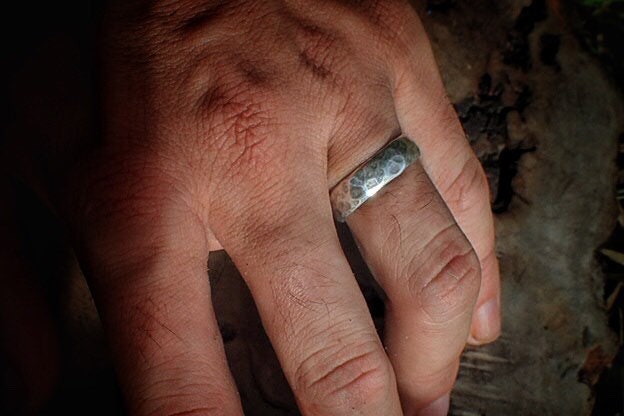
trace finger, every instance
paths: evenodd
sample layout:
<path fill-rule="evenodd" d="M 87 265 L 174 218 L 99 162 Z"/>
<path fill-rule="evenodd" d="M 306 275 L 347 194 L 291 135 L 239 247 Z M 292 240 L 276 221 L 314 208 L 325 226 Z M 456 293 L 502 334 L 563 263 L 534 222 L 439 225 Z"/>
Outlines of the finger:
<path fill-rule="evenodd" d="M 253 182 L 244 181 L 250 188 L 232 199 L 241 205 L 252 208 L 233 218 L 231 209 L 225 208 L 215 232 L 243 275 L 256 302 L 265 327 L 303 414 L 308 415 L 400 415 L 401 411 L 393 371 L 376 332 L 365 302 L 340 247 L 332 218 L 323 171 L 313 178 L 312 168 L 293 177 L 267 183 L 262 179 L 263 189 L 272 189 L 267 193 L 253 192 Z M 291 168 L 285 160 L 285 169 Z"/>
<path fill-rule="evenodd" d="M 87 276 L 111 346 L 118 374 L 130 415 L 171 415 L 212 414 L 241 415 L 242 411 L 237 392 L 226 362 L 222 341 L 211 304 L 207 267 L 208 251 L 203 227 L 190 212 L 178 207 L 185 196 L 168 192 L 173 186 L 147 184 L 137 180 L 137 186 L 117 187 L 114 195 L 132 195 L 126 199 L 102 194 L 103 202 L 85 211 L 92 212 L 82 227 L 83 232 L 79 258 Z M 126 184 L 132 175 L 125 175 L 119 183 Z"/>
<path fill-rule="evenodd" d="M 387 295 L 385 336 L 387 350 L 395 369 L 403 406 L 407 414 L 412 414 L 443 397 L 450 391 L 455 380 L 459 358 L 469 333 L 472 311 L 478 293 L 480 280 L 479 263 L 469 243 L 457 225 L 420 164 L 416 162 L 397 179 L 389 184 L 374 198 L 355 211 L 347 220 L 364 258 Z"/>
<path fill-rule="evenodd" d="M 475 250 L 480 262 L 482 271 L 482 282 L 471 332 L 473 343 L 485 343 L 493 340 L 500 334 L 500 289 L 498 263 L 495 255 L 493 215 L 491 211 L 487 181 L 482 168 L 467 140 L 454 110 L 447 97 L 429 44 L 420 25 L 415 23 L 407 28 L 404 35 L 411 39 L 422 39 L 418 42 L 412 42 L 413 48 L 407 59 L 403 57 L 396 66 L 394 93 L 398 120 L 404 133 L 416 141 L 421 149 L 423 166 L 463 231 Z"/>
<path fill-rule="evenodd" d="M 2 375 L 0 397 L 0 414 L 34 414 L 40 411 L 52 395 L 56 386 L 60 361 L 56 328 L 51 318 L 52 314 L 41 287 L 35 281 L 23 249 L 24 242 L 17 227 L 18 213 L 13 187 L 5 178 L 0 177 L 0 266 L 0 354 Z"/>

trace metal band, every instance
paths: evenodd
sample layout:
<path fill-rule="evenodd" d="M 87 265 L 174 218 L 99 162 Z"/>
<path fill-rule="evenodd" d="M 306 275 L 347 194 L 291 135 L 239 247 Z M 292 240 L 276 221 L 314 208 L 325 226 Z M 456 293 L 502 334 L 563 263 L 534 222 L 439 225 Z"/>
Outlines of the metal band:
<path fill-rule="evenodd" d="M 420 155 L 419 147 L 406 136 L 401 136 L 388 144 L 369 160 L 361 165 L 336 185 L 330 192 L 330 198 L 335 217 L 340 222 L 344 222 L 347 217 L 385 186 L 404 172 L 406 168 L 416 161 Z"/>

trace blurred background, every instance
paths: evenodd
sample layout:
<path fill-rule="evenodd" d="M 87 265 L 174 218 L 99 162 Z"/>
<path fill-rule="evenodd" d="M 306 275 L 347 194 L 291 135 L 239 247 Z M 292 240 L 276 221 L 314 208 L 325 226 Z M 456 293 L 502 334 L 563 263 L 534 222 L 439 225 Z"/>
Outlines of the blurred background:
<path fill-rule="evenodd" d="M 446 86 L 474 149 L 485 167 L 490 182 L 503 283 L 504 324 L 501 339 L 488 347 L 465 350 L 450 412 L 456 416 L 500 415 L 624 415 L 624 227 L 621 202 L 624 198 L 624 0 L 425 0 L 414 2 L 427 28 Z M 0 414 L 59 414 L 122 415 L 122 403 L 95 307 L 61 224 L 29 188 L 14 179 L 1 186 L 16 202 L 19 221 L 0 228 L 17 227 L 20 242 L 0 240 L 0 363 L 1 378 Z M 1 155 L 11 158 L 7 141 L 30 143 L 49 135 L 69 135 L 75 140 L 98 136 L 97 101 L 98 56 L 95 45 L 103 1 L 72 0 L 37 4 L 20 2 L 1 13 L 3 63 Z M 224 252 L 212 253 L 209 264 L 215 307 L 230 363 L 247 415 L 297 415 L 297 409 L 242 279 Z M 379 331 L 383 331 L 383 304 L 346 228 L 338 229 Z M 23 280 L 10 261 L 15 255 L 28 259 L 30 280 Z M 11 356 L 25 351 L 33 358 L 31 367 L 16 371 Z M 47 322 L 32 321 L 43 314 Z"/>

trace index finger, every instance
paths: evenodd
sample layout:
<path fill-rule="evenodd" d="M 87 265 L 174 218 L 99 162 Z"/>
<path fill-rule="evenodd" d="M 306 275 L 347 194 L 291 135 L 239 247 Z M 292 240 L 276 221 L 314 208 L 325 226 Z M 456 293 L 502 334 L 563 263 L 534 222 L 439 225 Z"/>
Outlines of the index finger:
<path fill-rule="evenodd" d="M 78 209 L 79 220 L 71 223 L 78 242 L 78 257 L 87 277 L 111 347 L 111 351 L 129 415 L 185 415 L 218 414 L 239 415 L 243 413 L 234 381 L 228 369 L 222 340 L 211 303 L 210 287 L 207 272 L 208 248 L 205 229 L 195 214 L 178 201 L 187 200 L 187 195 L 162 176 L 150 171 L 151 176 L 134 171 L 119 170 L 118 177 L 110 174 L 98 177 L 89 199 L 90 209 Z"/>

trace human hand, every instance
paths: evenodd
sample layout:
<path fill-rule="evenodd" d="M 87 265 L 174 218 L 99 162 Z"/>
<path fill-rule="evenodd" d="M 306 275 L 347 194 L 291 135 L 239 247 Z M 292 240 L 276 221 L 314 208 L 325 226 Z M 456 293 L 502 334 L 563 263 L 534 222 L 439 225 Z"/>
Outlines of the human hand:
<path fill-rule="evenodd" d="M 424 30 L 408 3 L 389 1 L 202 1 L 120 2 L 109 9 L 103 36 L 103 138 L 75 151 L 77 163 L 59 167 L 56 181 L 40 181 L 44 195 L 67 222 L 106 329 L 131 414 L 240 414 L 240 403 L 225 360 L 222 343 L 212 309 L 205 267 L 209 250 L 225 248 L 245 278 L 302 413 L 311 415 L 356 414 L 386 415 L 417 412 L 444 413 L 456 374 L 459 356 L 469 336 L 474 344 L 493 340 L 499 334 L 498 277 L 487 185 L 481 167 L 469 146 L 444 91 Z M 387 295 L 385 353 L 338 241 L 329 202 L 328 190 L 402 131 L 420 146 L 423 158 L 348 218 L 348 223 L 369 266 Z"/>

